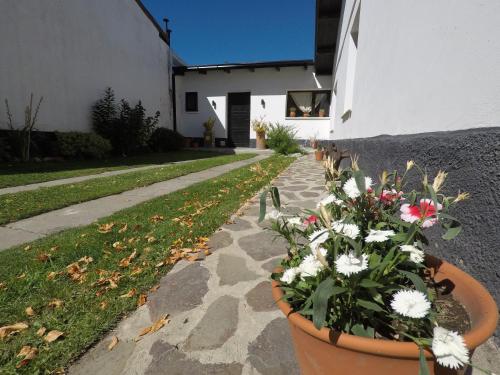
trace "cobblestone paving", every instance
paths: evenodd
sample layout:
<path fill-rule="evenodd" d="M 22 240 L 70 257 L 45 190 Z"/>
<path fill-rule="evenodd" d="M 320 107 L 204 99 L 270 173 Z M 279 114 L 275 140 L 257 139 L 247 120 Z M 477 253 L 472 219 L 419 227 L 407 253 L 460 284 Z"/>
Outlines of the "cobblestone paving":
<path fill-rule="evenodd" d="M 87 353 L 69 369 L 69 374 L 237 374 L 288 375 L 299 374 L 286 320 L 274 304 L 271 296 L 270 271 L 286 253 L 285 242 L 274 239 L 274 234 L 266 229 L 266 222 L 257 224 L 258 201 L 256 197 L 241 217 L 236 217 L 213 235 L 209 243 L 213 254 L 202 261 L 191 263 L 184 261 L 178 263 L 170 273 L 162 279 L 158 291 L 150 295 L 147 303 L 121 322 L 118 327 Z M 300 208 L 313 206 L 322 192 L 323 171 L 321 165 L 308 156 L 300 158 L 276 180 L 282 194 L 282 201 L 289 211 L 296 211 Z M 167 312 L 172 320 L 167 326 L 139 341 L 134 341 L 141 329 L 149 325 Z M 107 346 L 115 334 L 121 341 L 112 351 L 108 351 Z"/>

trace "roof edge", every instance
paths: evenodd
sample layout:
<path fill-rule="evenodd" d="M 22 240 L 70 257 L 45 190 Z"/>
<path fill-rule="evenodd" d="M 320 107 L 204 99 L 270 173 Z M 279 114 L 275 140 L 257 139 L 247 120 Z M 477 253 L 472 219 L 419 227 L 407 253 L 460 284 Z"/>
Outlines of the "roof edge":
<path fill-rule="evenodd" d="M 314 65 L 314 60 L 310 59 L 304 60 L 290 60 L 268 61 L 257 62 L 247 63 L 230 63 L 218 64 L 196 65 L 176 67 L 179 74 L 188 71 L 198 71 L 221 70 L 246 69 L 267 68 L 295 67 L 306 67 Z"/>
<path fill-rule="evenodd" d="M 141 0 L 135 0 L 136 3 L 142 11 L 150 21 L 157 30 L 158 30 L 160 39 L 164 41 L 164 42 L 168 44 L 167 39 L 168 41 L 167 36 L 165 32 L 160 25 L 149 11 L 142 2 Z"/>

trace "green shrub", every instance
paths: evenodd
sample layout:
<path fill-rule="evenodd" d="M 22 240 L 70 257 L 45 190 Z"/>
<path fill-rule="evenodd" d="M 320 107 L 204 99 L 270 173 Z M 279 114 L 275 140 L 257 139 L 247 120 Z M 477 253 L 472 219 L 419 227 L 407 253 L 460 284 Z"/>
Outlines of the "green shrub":
<path fill-rule="evenodd" d="M 268 147 L 278 153 L 286 155 L 301 152 L 301 149 L 295 137 L 297 132 L 291 127 L 278 123 L 276 123 L 269 125 L 267 133 L 267 143 Z"/>
<path fill-rule="evenodd" d="M 119 105 L 116 104 L 113 90 L 110 88 L 106 88 L 103 98 L 96 101 L 92 108 L 92 124 L 95 132 L 110 141 L 115 152 L 122 155 L 126 155 L 146 147 L 151 136 L 159 121 L 160 112 L 157 110 L 154 116 L 146 116 L 146 110 L 140 101 L 133 107 L 124 99 L 121 100 Z"/>
<path fill-rule="evenodd" d="M 155 129 L 150 139 L 149 144 L 152 151 L 159 152 L 165 152 L 178 150 L 182 148 L 184 144 L 184 138 L 181 134 L 176 131 L 169 129 L 160 127 L 160 128 Z"/>
<path fill-rule="evenodd" d="M 93 133 L 67 132 L 63 133 L 55 132 L 56 140 L 60 155 L 64 157 L 81 159 L 94 158 L 100 159 L 107 155 L 111 151 L 112 147 L 109 141 L 97 134 Z"/>

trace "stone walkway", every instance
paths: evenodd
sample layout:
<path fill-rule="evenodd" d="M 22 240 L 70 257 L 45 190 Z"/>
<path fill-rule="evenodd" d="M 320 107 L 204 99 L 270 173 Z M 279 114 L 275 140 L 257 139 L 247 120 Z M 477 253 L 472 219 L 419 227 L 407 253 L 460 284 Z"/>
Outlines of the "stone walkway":
<path fill-rule="evenodd" d="M 266 153 L 253 158 L 219 166 L 136 189 L 63 208 L 5 225 L 0 227 L 0 251 L 10 247 L 38 239 L 50 234 L 71 228 L 90 224 L 100 218 L 108 216 L 118 211 L 175 191 L 182 189 L 199 182 L 216 177 L 230 171 L 256 162 L 268 158 Z"/>
<path fill-rule="evenodd" d="M 266 229 L 269 223 L 257 224 L 259 207 L 257 196 L 245 209 L 242 217 L 235 217 L 212 236 L 209 242 L 213 254 L 201 261 L 191 262 L 181 261 L 161 280 L 159 289 L 148 296 L 148 302 L 122 321 L 118 326 L 68 369 L 70 375 L 165 374 L 172 375 L 191 374 L 232 375 L 246 374 L 277 375 L 299 375 L 299 370 L 296 362 L 286 319 L 274 304 L 271 295 L 270 272 L 286 254 L 285 242 Z M 325 194 L 323 184 L 323 171 L 321 165 L 308 156 L 299 159 L 275 181 L 275 185 L 280 187 L 282 201 L 288 213 L 295 213 L 302 209 L 314 209 L 318 200 Z M 498 364 L 498 350 L 489 343 L 475 351 L 475 363 L 486 368 L 495 369 Z M 140 332 L 166 314 L 170 314 L 170 323 L 155 333 L 146 335 L 137 341 Z M 118 337 L 119 343 L 110 351 L 108 346 L 114 336 Z"/>
<path fill-rule="evenodd" d="M 161 280 L 160 288 L 148 297 L 148 302 L 119 324 L 119 326 L 70 368 L 69 374 L 237 374 L 288 375 L 299 374 L 290 339 L 287 322 L 272 300 L 269 277 L 271 271 L 286 253 L 285 242 L 278 240 L 274 241 L 274 233 L 263 229 L 266 223 L 257 224 L 258 203 L 256 198 L 254 203 L 249 206 L 242 217 L 236 217 L 231 224 L 224 225 L 209 241 L 213 254 L 202 261 L 191 263 L 184 261 L 177 263 L 173 270 Z M 298 160 L 275 181 L 280 188 L 283 202 L 289 211 L 296 211 L 300 208 L 314 208 L 323 190 L 323 172 L 320 163 L 313 162 L 311 156 Z M 144 336 L 139 342 L 134 341 L 142 329 L 150 325 L 166 313 L 170 314 L 171 322 L 156 333 Z M 121 342 L 111 351 L 106 349 L 112 337 L 116 335 Z"/>

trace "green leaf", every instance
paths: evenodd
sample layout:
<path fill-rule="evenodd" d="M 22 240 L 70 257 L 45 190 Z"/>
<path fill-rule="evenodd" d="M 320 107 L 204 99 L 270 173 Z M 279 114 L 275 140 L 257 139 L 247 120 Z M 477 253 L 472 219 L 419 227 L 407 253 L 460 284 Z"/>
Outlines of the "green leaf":
<path fill-rule="evenodd" d="M 377 312 L 381 312 L 384 310 L 379 305 L 373 302 L 361 299 L 358 299 L 357 301 L 357 305 L 364 308 Z"/>
<path fill-rule="evenodd" d="M 450 240 L 454 238 L 461 232 L 462 228 L 462 227 L 459 223 L 458 226 L 453 226 L 449 227 L 445 234 L 441 237 L 445 240 Z"/>
<path fill-rule="evenodd" d="M 429 368 L 428 368 L 424 353 L 424 351 L 422 347 L 419 347 L 419 375 L 430 375 Z"/>
<path fill-rule="evenodd" d="M 262 222 L 264 220 L 266 213 L 266 198 L 269 191 L 268 189 L 267 189 L 263 191 L 260 196 L 260 212 L 258 222 Z"/>
<path fill-rule="evenodd" d="M 372 288 L 383 287 L 383 285 L 373 280 L 364 278 L 360 281 L 359 286 L 366 288 Z"/>
<path fill-rule="evenodd" d="M 439 204 L 438 199 L 436 193 L 434 190 L 432 185 L 428 185 L 429 190 L 431 195 L 431 197 L 434 203 L 434 207 L 436 208 L 436 212 L 437 212 L 438 202 Z"/>
<path fill-rule="evenodd" d="M 313 295 L 313 322 L 315 326 L 318 330 L 322 327 L 326 317 L 329 299 L 334 295 L 340 294 L 346 291 L 346 289 L 342 287 L 335 286 L 335 280 L 331 278 L 327 278 L 320 283 L 315 291 Z"/>
<path fill-rule="evenodd" d="M 416 274 L 411 272 L 400 270 L 399 272 L 402 274 L 411 281 L 415 286 L 417 290 L 427 295 L 427 289 L 425 284 L 423 280 Z"/>
<path fill-rule="evenodd" d="M 360 170 L 353 172 L 353 175 L 355 179 L 357 187 L 361 194 L 367 193 L 366 192 L 366 183 L 364 173 Z"/>
<path fill-rule="evenodd" d="M 369 326 L 365 329 L 363 325 L 361 324 L 356 324 L 351 327 L 351 332 L 355 334 L 357 336 L 367 337 L 370 338 L 374 338 L 374 328 Z"/>
<path fill-rule="evenodd" d="M 278 188 L 273 186 L 273 187 L 270 188 L 271 197 L 273 202 L 273 204 L 276 209 L 280 209 L 281 208 L 279 191 Z"/>

